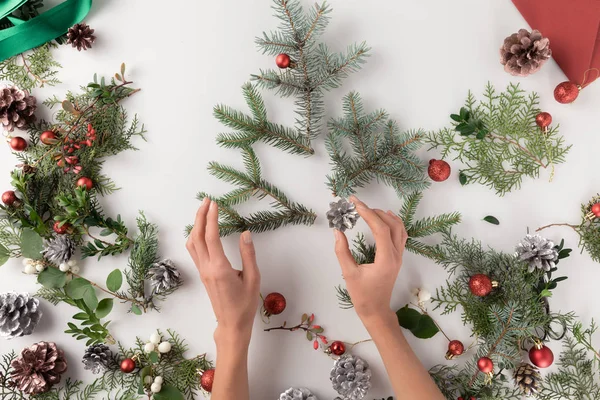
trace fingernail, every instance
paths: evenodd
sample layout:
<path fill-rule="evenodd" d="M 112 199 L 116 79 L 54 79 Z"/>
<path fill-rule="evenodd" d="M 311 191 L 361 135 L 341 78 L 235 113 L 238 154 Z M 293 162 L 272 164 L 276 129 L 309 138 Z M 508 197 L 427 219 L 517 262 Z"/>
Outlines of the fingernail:
<path fill-rule="evenodd" d="M 208 202 L 210 200 L 209 197 L 204 197 L 204 198 L 201 203 L 201 207 L 204 207 Z"/>
<path fill-rule="evenodd" d="M 210 206 L 211 211 L 212 209 L 216 208 L 217 204 L 215 201 L 211 201 Z"/>
<path fill-rule="evenodd" d="M 360 202 L 360 201 L 357 196 L 353 195 L 352 194 L 349 198 L 350 201 L 353 202 Z"/>
<path fill-rule="evenodd" d="M 395 214 L 390 210 L 388 210 L 387 213 L 388 214 L 391 216 L 395 216 Z"/>
<path fill-rule="evenodd" d="M 244 243 L 247 244 L 251 244 L 252 242 L 252 236 L 250 232 L 248 231 L 246 231 L 242 233 L 242 238 Z"/>

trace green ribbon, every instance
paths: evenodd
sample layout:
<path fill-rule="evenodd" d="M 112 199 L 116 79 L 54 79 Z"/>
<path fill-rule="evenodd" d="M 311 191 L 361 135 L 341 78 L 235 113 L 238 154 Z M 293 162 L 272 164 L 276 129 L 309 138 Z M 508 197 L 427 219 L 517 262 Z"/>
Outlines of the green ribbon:
<path fill-rule="evenodd" d="M 28 0 L 0 0 L 4 3 L 0 7 L 0 18 L 7 17 L 15 26 L 0 31 L 0 61 L 2 61 L 31 49 L 42 45 L 66 33 L 70 27 L 82 21 L 88 13 L 92 4 L 92 0 L 67 0 L 60 4 L 32 19 L 25 21 L 9 16 L 17 8 Z"/>

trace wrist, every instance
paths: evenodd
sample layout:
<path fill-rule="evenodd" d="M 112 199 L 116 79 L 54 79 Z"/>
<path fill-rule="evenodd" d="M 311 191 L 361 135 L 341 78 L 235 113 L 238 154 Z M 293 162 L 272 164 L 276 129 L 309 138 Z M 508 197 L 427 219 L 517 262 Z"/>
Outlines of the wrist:
<path fill-rule="evenodd" d="M 222 349 L 248 349 L 251 338 L 251 330 L 243 329 L 237 329 L 225 328 L 221 326 L 217 326 L 214 334 L 214 338 L 217 350 Z"/>
<path fill-rule="evenodd" d="M 384 327 L 389 327 L 398 325 L 397 315 L 390 309 L 389 309 L 367 315 L 359 315 L 360 319 L 367 330 L 378 329 Z"/>

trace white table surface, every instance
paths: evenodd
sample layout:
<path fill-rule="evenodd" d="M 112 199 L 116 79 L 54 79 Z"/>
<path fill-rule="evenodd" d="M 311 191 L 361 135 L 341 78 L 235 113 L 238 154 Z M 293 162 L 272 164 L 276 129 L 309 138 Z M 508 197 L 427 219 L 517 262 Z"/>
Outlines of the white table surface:
<path fill-rule="evenodd" d="M 80 53 L 64 46 L 55 54 L 63 65 L 60 86 L 34 91 L 40 100 L 53 93 L 60 95 L 89 81 L 95 71 L 110 77 L 125 60 L 130 76 L 143 90 L 125 103 L 128 110 L 138 113 L 148 130 L 148 142 L 136 141 L 140 151 L 124 153 L 106 162 L 106 171 L 122 189 L 101 202 L 110 216 L 119 212 L 133 229 L 137 210 L 144 210 L 149 219 L 160 226 L 161 255 L 174 259 L 184 273 L 186 284 L 164 304 L 162 312 L 137 317 L 126 313 L 126 306 L 119 304 L 111 316 L 111 330 L 117 339 L 129 345 L 137 334 L 146 338 L 154 328 L 173 328 L 191 343 L 190 356 L 203 351 L 214 357 L 213 331 L 216 324 L 208 298 L 184 247 L 183 227 L 191 222 L 199 203 L 194 196 L 200 189 L 217 194 L 231 188 L 207 174 L 206 165 L 211 159 L 242 166 L 238 152 L 217 147 L 213 137 L 224 129 L 212 116 L 212 107 L 219 102 L 246 110 L 240 88 L 259 68 L 273 67 L 273 60 L 256 52 L 254 37 L 277 26 L 268 0 L 195 1 L 97 0 L 87 21 L 96 30 L 97 42 L 92 50 Z M 332 20 L 324 39 L 336 50 L 343 50 L 349 42 L 367 40 L 373 53 L 363 70 L 346 80 L 343 87 L 326 95 L 327 117 L 341 115 L 341 97 L 352 89 L 362 93 L 366 109 L 386 108 L 403 128 L 437 129 L 450 123 L 448 116 L 462 105 L 469 88 L 480 94 L 488 80 L 501 89 L 512 81 L 541 94 L 541 107 L 551 113 L 572 149 L 565 164 L 557 166 L 554 182 L 548 183 L 548 170 L 537 180 L 525 179 L 522 189 L 500 198 L 487 188 L 476 185 L 461 187 L 456 176 L 461 165 L 451 162 L 455 174 L 448 181 L 434 184 L 426 192 L 418 214 L 424 216 L 444 212 L 461 211 L 464 221 L 455 231 L 466 238 L 474 237 L 495 248 L 510 252 L 527 231 L 551 222 L 578 222 L 580 205 L 597 192 L 600 180 L 595 169 L 596 149 L 600 142 L 600 82 L 588 87 L 573 105 L 559 105 L 552 97 L 553 88 L 566 78 L 552 59 L 538 73 L 525 79 L 510 77 L 499 63 L 498 48 L 506 36 L 527 25 L 510 0 L 454 0 L 388 1 L 332 0 Z M 289 303 L 285 314 L 272 319 L 272 325 L 298 321 L 302 312 L 313 312 L 329 338 L 357 341 L 368 337 L 354 312 L 338 309 L 334 287 L 343 281 L 332 248 L 334 238 L 323 217 L 331 197 L 324 183 L 329 167 L 322 136 L 315 142 L 316 155 L 306 160 L 260 144 L 257 148 L 266 178 L 283 189 L 291 198 L 321 213 L 314 227 L 290 227 L 254 236 L 262 275 L 262 294 L 277 291 L 284 293 Z M 335 397 L 328 378 L 332 360 L 314 350 L 300 332 L 262 332 L 263 324 L 257 317 L 250 353 L 251 399 L 272 399 L 289 386 L 306 386 L 322 399 Z M 551 301 L 554 310 L 575 310 L 585 322 L 600 316 L 593 306 L 600 266 L 578 250 L 561 265 L 571 278 L 560 285 Z M 62 333 L 74 310 L 63 304 L 55 308 L 46 302 L 44 318 L 34 335 L 0 343 L 1 352 L 18 350 L 39 340 L 55 341 L 66 350 L 72 377 L 92 379 L 79 362 L 85 345 Z M 391 304 L 398 309 L 411 299 L 410 289 L 421 285 L 432 292 L 447 279 L 444 270 L 429 260 L 407 253 Z M 20 261 L 12 260 L 1 268 L 0 293 L 11 290 L 36 292 L 34 278 L 22 274 Z M 362 344 L 355 352 L 369 361 L 374 370 L 373 387 L 369 399 L 393 394 L 374 345 Z M 414 338 L 406 335 L 426 367 L 443 362 L 446 344 L 441 334 L 426 342 Z M 396 211 L 401 204 L 390 188 L 372 184 L 358 193 L 360 197 L 371 205 Z M 82 275 L 102 282 L 112 268 L 126 268 L 126 257 L 83 261 Z M 290 124 L 293 120 L 292 99 L 282 100 L 268 93 L 266 100 L 271 119 Z M 459 314 L 437 318 L 450 336 L 468 341 L 469 330 L 462 325 Z M 9 189 L 9 171 L 16 163 L 7 147 L 0 149 L 0 192 Z M 576 248 L 578 238 L 571 230 L 559 228 L 545 233 L 554 240 L 564 237 L 569 246 Z M 239 263 L 236 236 L 223 241 L 233 263 Z M 501 226 L 493 226 L 480 220 L 489 213 L 499 218 Z M 422 150 L 423 160 L 439 156 Z M 367 229 L 361 221 L 356 232 Z"/>

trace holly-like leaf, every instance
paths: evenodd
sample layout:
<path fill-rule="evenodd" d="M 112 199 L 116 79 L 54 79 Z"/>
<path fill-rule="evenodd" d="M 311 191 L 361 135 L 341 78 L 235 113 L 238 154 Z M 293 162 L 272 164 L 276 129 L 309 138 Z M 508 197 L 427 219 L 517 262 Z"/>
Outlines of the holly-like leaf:
<path fill-rule="evenodd" d="M 67 281 L 67 275 L 56 268 L 51 268 L 47 268 L 38 274 L 38 283 L 49 289 L 62 288 L 66 285 Z"/>
<path fill-rule="evenodd" d="M 10 257 L 10 253 L 8 249 L 4 246 L 0 244 L 0 266 L 4 265 L 8 260 Z"/>
<path fill-rule="evenodd" d="M 114 302 L 112 298 L 105 298 L 99 302 L 95 312 L 96 316 L 100 319 L 101 319 L 107 316 L 112 310 Z"/>
<path fill-rule="evenodd" d="M 118 291 L 121 287 L 123 282 L 123 277 L 122 273 L 120 269 L 115 269 L 109 274 L 107 278 L 106 283 L 108 290 L 114 292 Z"/>
<path fill-rule="evenodd" d="M 500 223 L 498 219 L 495 217 L 490 215 L 485 217 L 484 216 L 483 220 L 491 224 L 495 225 L 499 225 Z"/>
<path fill-rule="evenodd" d="M 27 258 L 38 260 L 42 258 L 43 243 L 43 239 L 38 233 L 33 230 L 29 228 L 22 229 L 21 238 L 21 251 L 23 256 Z"/>
<path fill-rule="evenodd" d="M 160 392 L 154 394 L 153 398 L 156 400 L 184 400 L 184 396 L 177 388 L 173 386 L 168 384 L 164 384 Z"/>

